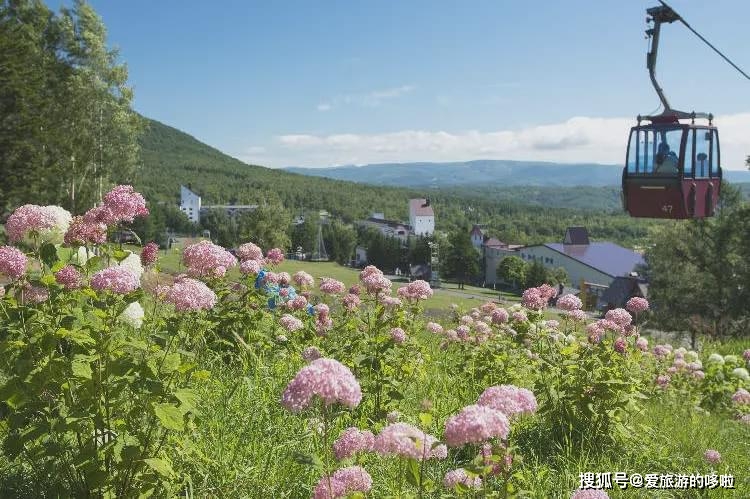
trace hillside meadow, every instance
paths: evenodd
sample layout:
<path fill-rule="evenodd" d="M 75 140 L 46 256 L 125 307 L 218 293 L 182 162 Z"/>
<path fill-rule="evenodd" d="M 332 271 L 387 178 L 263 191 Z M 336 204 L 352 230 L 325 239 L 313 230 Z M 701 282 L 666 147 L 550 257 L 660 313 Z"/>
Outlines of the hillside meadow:
<path fill-rule="evenodd" d="M 129 249 L 105 243 L 107 231 L 148 214 L 144 198 L 128 186 L 118 186 L 104 196 L 104 204 L 76 218 L 58 207 L 27 205 L 15 210 L 5 226 L 10 245 L 0 247 L 0 271 L 5 282 L 0 299 L 0 422 L 0 497 L 536 497 L 746 497 L 750 492 L 750 345 L 747 340 L 704 344 L 699 351 L 657 342 L 641 333 L 650 313 L 648 301 L 639 298 L 595 321 L 582 312 L 576 296 L 564 295 L 550 308 L 555 291 L 548 285 L 527 289 L 515 304 L 468 298 L 434 316 L 425 312 L 443 305 L 427 282 L 394 283 L 373 266 L 358 272 L 329 264 L 286 261 L 282 250 L 243 243 L 234 255 L 209 241 L 190 241 L 180 251 L 160 252 L 155 244 Z"/>

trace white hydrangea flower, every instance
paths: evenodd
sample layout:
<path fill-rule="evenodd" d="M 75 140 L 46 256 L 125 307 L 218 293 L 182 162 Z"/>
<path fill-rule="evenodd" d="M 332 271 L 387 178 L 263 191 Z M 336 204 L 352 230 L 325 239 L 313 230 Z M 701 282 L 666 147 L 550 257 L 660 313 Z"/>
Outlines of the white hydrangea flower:
<path fill-rule="evenodd" d="M 697 352 L 691 350 L 686 352 L 685 356 L 685 360 L 688 362 L 692 362 L 697 361 L 699 360 L 699 356 Z"/>
<path fill-rule="evenodd" d="M 41 231 L 39 235 L 41 240 L 53 244 L 62 244 L 63 242 L 64 235 L 67 231 L 72 220 L 72 214 L 60 206 L 52 205 L 49 206 L 44 206 L 43 209 L 55 220 L 55 224 L 52 228 Z"/>
<path fill-rule="evenodd" d="M 746 381 L 750 381 L 750 374 L 747 369 L 743 368 L 735 368 L 732 372 L 732 376 L 739 379 Z"/>
<path fill-rule="evenodd" d="M 121 261 L 119 265 L 127 268 L 133 272 L 137 277 L 140 280 L 143 273 L 145 272 L 140 259 L 140 256 L 132 252 L 125 258 L 125 259 Z"/>
<path fill-rule="evenodd" d="M 724 358 L 725 363 L 730 364 L 740 364 L 739 359 L 739 357 L 735 355 L 725 355 Z"/>
<path fill-rule="evenodd" d="M 724 359 L 721 355 L 717 353 L 714 353 L 709 356 L 708 361 L 708 362 L 713 363 L 717 363 L 723 365 L 724 363 Z"/>
<path fill-rule="evenodd" d="M 123 322 L 127 324 L 136 329 L 139 329 L 142 325 L 144 318 L 144 310 L 139 302 L 131 302 L 122 313 L 119 318 Z"/>
<path fill-rule="evenodd" d="M 81 245 L 78 249 L 76 256 L 76 260 L 79 265 L 85 265 L 87 262 L 89 258 L 89 253 L 86 247 Z"/>

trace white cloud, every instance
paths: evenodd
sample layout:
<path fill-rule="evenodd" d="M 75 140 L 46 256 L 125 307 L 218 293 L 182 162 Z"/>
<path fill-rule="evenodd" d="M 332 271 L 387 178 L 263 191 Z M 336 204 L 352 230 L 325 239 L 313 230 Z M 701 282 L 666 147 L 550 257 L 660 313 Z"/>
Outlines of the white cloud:
<path fill-rule="evenodd" d="M 339 107 L 347 105 L 355 105 L 363 107 L 377 107 L 381 105 L 383 101 L 401 97 L 413 91 L 416 87 L 413 85 L 404 85 L 381 90 L 377 90 L 361 94 L 348 94 L 335 96 L 327 102 L 323 102 L 317 105 L 317 110 L 322 112 L 331 110 L 335 107 Z"/>
<path fill-rule="evenodd" d="M 502 130 L 491 132 L 470 131 L 456 132 L 417 130 L 406 130 L 375 134 L 353 134 L 347 133 L 326 135 L 298 134 L 277 136 L 262 155 L 248 155 L 245 159 L 273 167 L 290 166 L 330 166 L 340 164 L 356 164 L 388 162 L 435 161 L 460 161 L 476 159 L 505 159 L 565 162 L 592 162 L 610 164 L 623 164 L 629 129 L 635 122 L 630 118 L 605 118 L 575 117 L 561 123 L 535 126 L 516 130 Z M 725 169 L 743 169 L 745 156 L 750 154 L 750 112 L 716 117 L 715 123 L 719 127 L 722 152 L 722 164 Z"/>

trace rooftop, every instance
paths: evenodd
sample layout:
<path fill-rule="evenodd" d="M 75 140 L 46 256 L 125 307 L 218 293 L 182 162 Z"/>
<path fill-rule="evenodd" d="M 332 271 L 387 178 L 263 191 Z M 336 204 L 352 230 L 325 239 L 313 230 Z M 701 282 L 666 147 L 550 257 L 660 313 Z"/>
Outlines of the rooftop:
<path fill-rule="evenodd" d="M 416 199 L 410 199 L 410 213 L 416 216 L 434 216 L 434 212 L 432 207 L 429 203 L 427 199 L 421 198 Z"/>
<path fill-rule="evenodd" d="M 636 266 L 645 264 L 644 258 L 640 254 L 611 242 L 593 242 L 586 245 L 575 245 L 556 243 L 549 243 L 542 245 L 549 248 L 613 277 L 629 275 Z"/>

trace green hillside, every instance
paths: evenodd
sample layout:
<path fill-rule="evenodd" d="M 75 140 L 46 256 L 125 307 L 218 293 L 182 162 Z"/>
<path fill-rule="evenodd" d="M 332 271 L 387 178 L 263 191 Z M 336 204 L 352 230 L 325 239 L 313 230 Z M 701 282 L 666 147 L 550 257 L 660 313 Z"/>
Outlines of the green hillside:
<path fill-rule="evenodd" d="M 408 220 L 407 200 L 412 197 L 430 197 L 435 208 L 437 229 L 446 231 L 476 223 L 484 223 L 492 235 L 512 243 L 530 243 L 560 239 L 568 225 L 586 225 L 594 238 L 611 240 L 630 245 L 642 242 L 652 221 L 634 220 L 621 213 L 612 193 L 592 199 L 596 204 L 585 210 L 537 205 L 539 198 L 553 199 L 572 199 L 577 207 L 586 206 L 585 197 L 588 193 L 567 189 L 563 190 L 515 187 L 512 196 L 504 197 L 488 189 L 412 189 L 368 185 L 308 176 L 246 164 L 215 149 L 178 130 L 153 120 L 148 120 L 149 125 L 141 140 L 141 164 L 133 183 L 152 200 L 178 204 L 180 184 L 191 184 L 194 191 L 202 195 L 205 204 L 259 204 L 266 203 L 277 204 L 294 216 L 302 210 L 326 210 L 348 222 L 368 216 L 373 212 L 383 212 L 388 219 Z M 523 203 L 525 188 L 529 191 L 529 202 Z"/>

